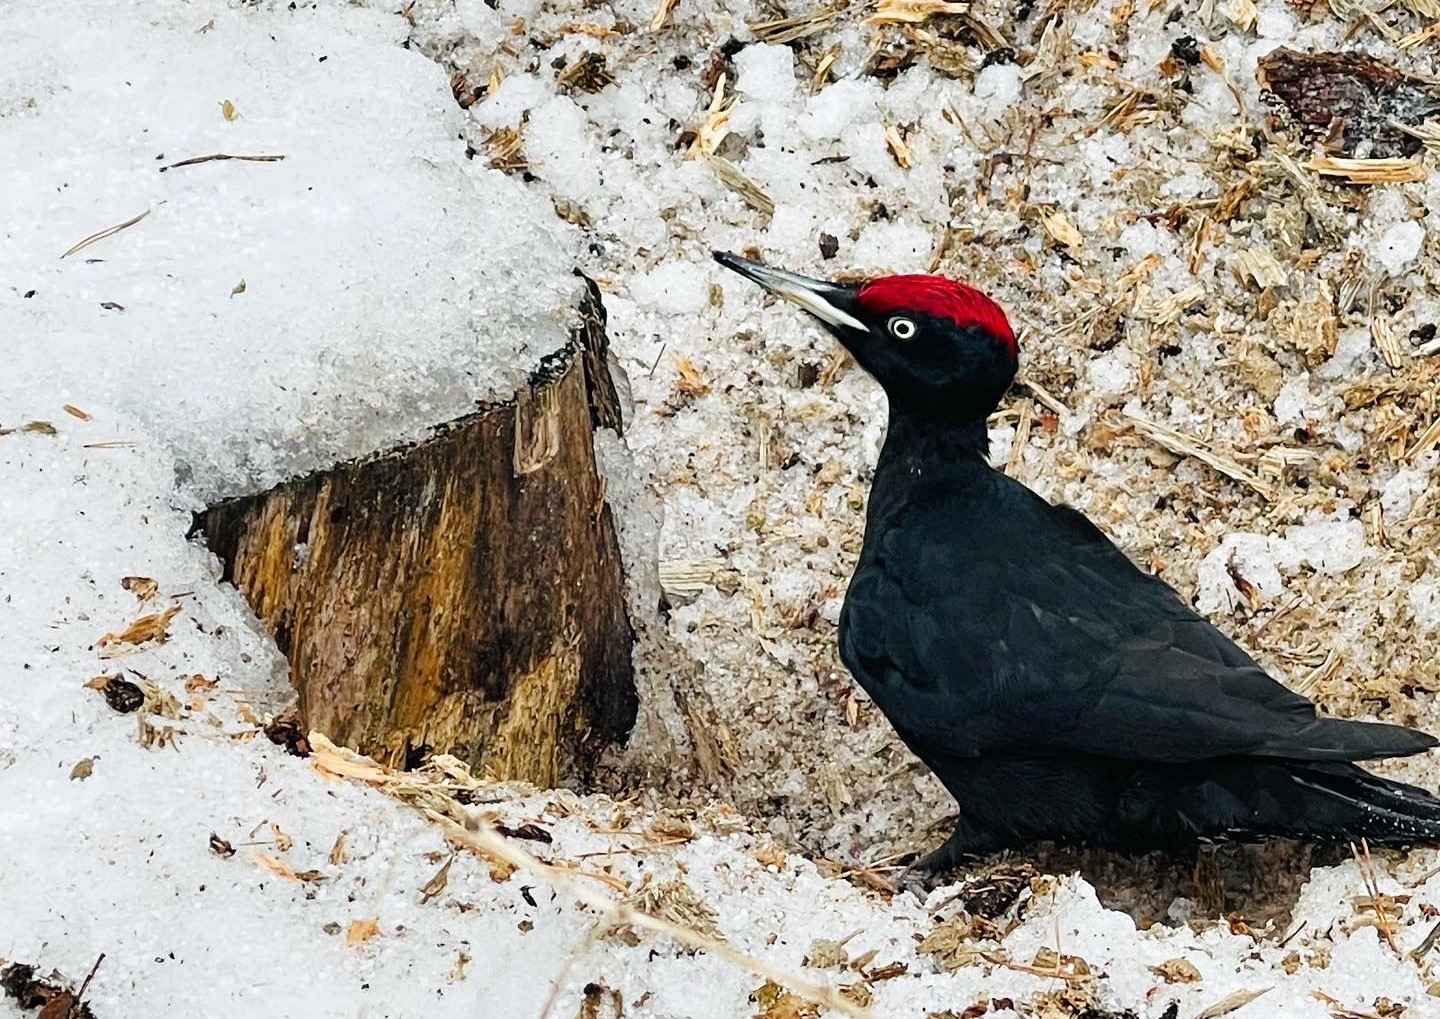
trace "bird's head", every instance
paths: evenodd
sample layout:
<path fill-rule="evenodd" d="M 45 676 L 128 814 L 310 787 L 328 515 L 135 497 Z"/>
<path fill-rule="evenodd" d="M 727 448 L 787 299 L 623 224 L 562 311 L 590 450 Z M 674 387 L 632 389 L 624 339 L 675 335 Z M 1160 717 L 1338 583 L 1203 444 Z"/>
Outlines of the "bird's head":
<path fill-rule="evenodd" d="M 974 419 L 986 417 L 995 407 L 1013 380 L 1018 364 L 1018 344 L 1004 312 L 993 300 L 970 286 L 937 275 L 892 275 L 855 283 L 825 281 L 766 266 L 728 252 L 714 252 L 715 260 L 778 296 L 795 303 L 821 321 L 853 355 L 859 364 L 879 381 L 896 410 Z"/>

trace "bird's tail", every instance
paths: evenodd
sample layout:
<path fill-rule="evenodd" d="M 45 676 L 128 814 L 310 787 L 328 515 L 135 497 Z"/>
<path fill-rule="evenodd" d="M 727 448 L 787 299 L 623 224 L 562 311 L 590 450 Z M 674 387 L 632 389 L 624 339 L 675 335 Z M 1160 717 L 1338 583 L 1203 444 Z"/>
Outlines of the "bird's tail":
<path fill-rule="evenodd" d="M 1295 787 L 1302 792 L 1305 807 L 1296 836 L 1310 839 L 1358 841 L 1363 838 L 1374 844 L 1401 844 L 1440 841 L 1440 799 L 1424 789 L 1374 775 L 1355 765 L 1335 764 L 1310 764 L 1286 768 Z"/>
<path fill-rule="evenodd" d="M 1374 845 L 1440 842 L 1440 799 L 1421 788 L 1379 777 L 1356 765 L 1340 762 L 1262 761 L 1251 759 L 1211 762 L 1203 768 L 1188 767 L 1183 781 L 1154 771 L 1140 777 L 1121 794 L 1122 821 L 1158 841 L 1184 843 L 1199 837 L 1250 841 L 1276 836 L 1315 842 L 1367 841 Z"/>

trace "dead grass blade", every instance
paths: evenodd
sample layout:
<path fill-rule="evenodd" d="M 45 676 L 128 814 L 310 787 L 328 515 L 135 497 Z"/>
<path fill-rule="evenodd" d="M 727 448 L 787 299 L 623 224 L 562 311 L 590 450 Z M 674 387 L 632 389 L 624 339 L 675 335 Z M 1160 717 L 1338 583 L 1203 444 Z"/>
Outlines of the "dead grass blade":
<path fill-rule="evenodd" d="M 99 241 L 114 235 L 138 223 L 149 215 L 154 210 L 149 209 L 121 223 L 97 232 L 79 241 L 60 256 L 62 259 L 70 256 Z"/>
<path fill-rule="evenodd" d="M 1218 1019 L 1241 1008 L 1265 994 L 1273 988 L 1267 987 L 1253 990 L 1242 989 L 1234 992 L 1217 1002 L 1195 1014 L 1191 1019 Z"/>
<path fill-rule="evenodd" d="M 1376 917 L 1376 926 L 1385 942 L 1394 954 L 1398 957 L 1400 952 L 1394 938 L 1394 924 L 1385 907 L 1374 872 L 1374 867 L 1367 840 L 1362 839 L 1358 850 L 1354 842 L 1350 843 L 1352 854 L 1363 877 L 1369 896 L 1369 905 Z"/>
<path fill-rule="evenodd" d="M 766 21 L 749 23 L 748 27 L 759 41 L 776 44 L 787 44 L 815 34 L 825 29 L 835 20 L 837 12 L 834 8 L 822 6 L 803 13 Z"/>

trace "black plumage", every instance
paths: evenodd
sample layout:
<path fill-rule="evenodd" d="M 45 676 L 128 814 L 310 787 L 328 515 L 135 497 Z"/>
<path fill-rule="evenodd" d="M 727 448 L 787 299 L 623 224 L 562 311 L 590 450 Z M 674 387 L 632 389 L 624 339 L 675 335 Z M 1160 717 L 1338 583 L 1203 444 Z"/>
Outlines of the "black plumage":
<path fill-rule="evenodd" d="M 1374 776 L 1352 762 L 1414 754 L 1438 745 L 1434 737 L 1402 726 L 1319 717 L 1310 701 L 1268 676 L 1243 650 L 1195 612 L 1163 581 L 1140 570 L 1080 512 L 1044 500 L 988 464 L 985 422 L 1014 376 L 1018 351 L 1007 321 L 995 304 L 968 287 L 932 276 L 884 277 L 859 286 L 811 280 L 717 252 L 717 260 L 818 316 L 887 390 L 890 422 L 870 495 L 864 543 L 840 619 L 840 657 L 907 744 L 935 773 L 960 805 L 960 820 L 950 840 L 916 866 L 941 870 L 961 858 L 1043 840 L 1135 850 L 1189 847 L 1202 840 L 1284 838 L 1405 843 L 1440 839 L 1440 801 L 1424 790 Z"/>

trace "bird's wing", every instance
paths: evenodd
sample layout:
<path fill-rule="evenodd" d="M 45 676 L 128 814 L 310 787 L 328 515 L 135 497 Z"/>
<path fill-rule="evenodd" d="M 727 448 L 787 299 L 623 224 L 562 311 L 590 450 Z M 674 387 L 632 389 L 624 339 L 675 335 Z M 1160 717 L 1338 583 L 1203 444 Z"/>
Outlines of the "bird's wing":
<path fill-rule="evenodd" d="M 922 757 L 934 754 L 1086 755 L 1155 762 L 1183 762 L 1227 756 L 1259 756 L 1311 760 L 1352 760 L 1414 753 L 1437 744 L 1430 736 L 1401 727 L 1316 717 L 1312 703 L 1269 677 L 1247 654 L 1183 602 L 1166 584 L 1142 572 L 1078 511 L 1054 507 L 1015 484 L 998 504 L 988 501 L 989 519 L 957 528 L 945 504 L 919 505 L 874 536 L 852 582 L 842 624 L 842 657 L 899 732 Z"/>

